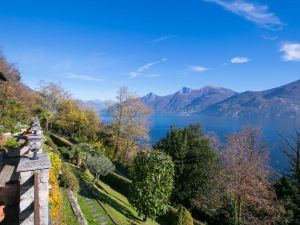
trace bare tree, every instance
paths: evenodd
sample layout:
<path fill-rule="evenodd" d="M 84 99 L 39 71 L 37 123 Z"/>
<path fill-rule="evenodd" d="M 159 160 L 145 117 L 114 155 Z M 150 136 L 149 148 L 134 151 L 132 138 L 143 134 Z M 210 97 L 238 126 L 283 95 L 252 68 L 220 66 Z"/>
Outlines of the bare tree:
<path fill-rule="evenodd" d="M 280 137 L 284 143 L 285 147 L 284 145 L 283 151 L 287 156 L 290 162 L 291 168 L 291 174 L 294 181 L 296 185 L 300 188 L 300 131 L 296 129 L 295 130 L 294 134 L 289 134 L 287 135 L 283 134 L 279 134 Z"/>
<path fill-rule="evenodd" d="M 134 158 L 138 149 L 138 145 L 142 145 L 146 142 L 149 141 L 149 137 L 148 133 L 149 129 L 147 118 L 150 115 L 151 111 L 137 96 L 129 91 L 127 87 L 121 87 L 116 98 L 117 102 L 114 106 L 110 107 L 110 112 L 112 113 L 113 117 L 112 125 L 113 129 L 113 133 L 112 138 L 115 146 L 116 154 L 117 159 L 126 165 L 130 164 Z"/>
<path fill-rule="evenodd" d="M 283 212 L 283 208 L 280 203 L 276 200 L 276 196 L 268 179 L 270 174 L 268 167 L 268 150 L 265 144 L 261 141 L 259 129 L 245 128 L 240 133 L 230 135 L 226 146 L 224 152 L 222 152 L 222 162 L 224 166 L 226 175 L 224 183 L 232 201 L 234 210 L 234 224 L 275 224 L 280 218 Z"/>

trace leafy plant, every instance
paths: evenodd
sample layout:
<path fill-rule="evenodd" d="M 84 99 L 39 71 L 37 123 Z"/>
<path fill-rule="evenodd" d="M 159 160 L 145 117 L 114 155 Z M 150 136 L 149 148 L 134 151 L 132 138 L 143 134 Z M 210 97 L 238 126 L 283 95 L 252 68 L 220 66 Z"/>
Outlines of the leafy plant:
<path fill-rule="evenodd" d="M 53 223 L 54 224 L 58 223 L 59 222 L 62 206 L 62 195 L 59 186 L 58 177 L 59 179 L 59 174 L 61 169 L 62 163 L 60 159 L 59 155 L 56 154 L 52 152 L 49 153 L 51 163 L 51 167 L 49 173 L 49 182 L 51 186 L 51 188 L 49 192 L 49 196 L 50 212 Z"/>
<path fill-rule="evenodd" d="M 130 171 L 130 176 L 132 183 L 129 199 L 130 203 L 136 208 L 139 214 L 144 216 L 144 221 L 148 218 L 155 218 L 167 212 L 168 206 L 173 187 L 174 167 L 172 160 L 169 156 L 162 152 L 158 151 L 150 151 L 146 153 L 142 152 L 138 154 L 134 161 L 133 165 Z"/>
<path fill-rule="evenodd" d="M 178 211 L 178 216 L 176 225 L 193 225 L 194 223 L 193 224 L 193 219 L 190 213 L 185 207 L 181 206 Z"/>
<path fill-rule="evenodd" d="M 18 143 L 15 138 L 11 137 L 6 137 L 5 140 L 4 148 L 7 149 L 13 148 L 19 145 L 18 144 Z"/>

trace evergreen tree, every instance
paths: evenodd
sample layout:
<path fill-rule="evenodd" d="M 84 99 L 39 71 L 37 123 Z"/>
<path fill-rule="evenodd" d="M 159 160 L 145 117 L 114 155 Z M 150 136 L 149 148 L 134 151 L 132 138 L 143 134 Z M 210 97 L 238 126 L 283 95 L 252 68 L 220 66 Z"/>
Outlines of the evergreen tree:
<path fill-rule="evenodd" d="M 157 143 L 154 147 L 156 149 L 160 149 L 171 156 L 175 165 L 175 184 L 172 199 L 173 203 L 181 204 L 189 208 L 192 206 L 192 203 L 195 198 L 201 196 L 210 196 L 215 189 L 216 185 L 216 173 L 218 170 L 218 160 L 217 153 L 212 148 L 209 139 L 204 137 L 204 133 L 199 124 L 190 125 L 185 128 L 180 128 L 172 127 L 168 134 Z"/>

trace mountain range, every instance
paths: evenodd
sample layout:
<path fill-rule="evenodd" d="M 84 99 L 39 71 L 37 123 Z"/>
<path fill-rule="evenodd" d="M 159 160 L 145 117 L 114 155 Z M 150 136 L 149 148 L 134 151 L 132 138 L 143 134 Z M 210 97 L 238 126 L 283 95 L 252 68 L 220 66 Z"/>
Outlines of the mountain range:
<path fill-rule="evenodd" d="M 197 112 L 202 110 L 213 104 L 220 102 L 228 98 L 237 94 L 236 92 L 231 90 L 220 87 L 212 86 L 206 86 L 202 88 L 195 90 L 185 87 L 173 94 L 168 95 L 164 96 L 159 96 L 151 93 L 141 98 L 144 103 L 149 106 L 157 113 L 167 114 L 168 113 L 174 114 L 181 113 L 188 113 L 188 114 Z"/>
<path fill-rule="evenodd" d="M 300 114 L 300 80 L 275 88 L 262 91 L 248 91 L 240 93 L 222 87 L 210 86 L 206 86 L 202 88 L 194 90 L 189 88 L 184 87 L 176 93 L 164 96 L 159 96 L 151 93 L 141 98 L 142 101 L 153 109 L 155 113 L 162 114 L 200 114 L 214 116 L 223 116 L 236 118 L 258 116 L 264 118 L 279 117 L 290 118 L 294 118 Z"/>

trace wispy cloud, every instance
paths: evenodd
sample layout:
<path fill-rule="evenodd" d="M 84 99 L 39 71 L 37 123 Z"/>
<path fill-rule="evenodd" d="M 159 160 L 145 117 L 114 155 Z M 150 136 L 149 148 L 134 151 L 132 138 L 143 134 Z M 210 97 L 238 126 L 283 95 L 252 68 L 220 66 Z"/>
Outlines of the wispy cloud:
<path fill-rule="evenodd" d="M 163 59 L 157 61 L 151 62 L 148 63 L 142 66 L 135 71 L 130 73 L 129 79 L 131 79 L 144 74 L 143 73 L 143 72 L 156 65 L 159 64 L 163 63 L 167 61 L 167 58 L 163 58 Z"/>
<path fill-rule="evenodd" d="M 251 3 L 244 0 L 204 0 L 202 1 L 211 2 L 219 5 L 225 9 L 250 21 L 262 27 L 273 30 L 278 30 L 282 29 L 283 24 L 281 20 L 274 13 L 270 12 L 269 13 L 269 9 L 267 5 L 262 5 L 255 3 Z"/>
<path fill-rule="evenodd" d="M 209 68 L 208 68 L 201 66 L 197 65 L 193 65 L 188 67 L 189 71 L 199 73 L 205 72 L 206 71 L 211 69 Z"/>
<path fill-rule="evenodd" d="M 235 57 L 231 59 L 230 62 L 230 63 L 234 64 L 238 64 L 247 63 L 251 61 L 252 60 L 246 57 Z"/>
<path fill-rule="evenodd" d="M 150 42 L 151 43 L 156 43 L 161 42 L 166 40 L 175 38 L 177 35 L 165 35 L 167 36 L 163 36 L 155 39 Z"/>
<path fill-rule="evenodd" d="M 66 77 L 66 78 L 71 79 L 80 80 L 89 81 L 102 82 L 106 80 L 103 78 L 98 78 L 87 75 L 78 74 L 74 73 L 69 73 Z"/>
<path fill-rule="evenodd" d="M 278 36 L 269 36 L 263 35 L 262 38 L 267 40 L 274 41 L 278 39 L 280 37 Z"/>
<path fill-rule="evenodd" d="M 300 43 L 293 43 L 288 42 L 281 44 L 280 51 L 281 52 L 283 52 L 282 59 L 285 61 L 300 61 Z"/>
<path fill-rule="evenodd" d="M 141 75 L 146 78 L 151 78 L 158 77 L 161 75 L 159 74 L 151 73 L 153 74 L 147 74 Z"/>

